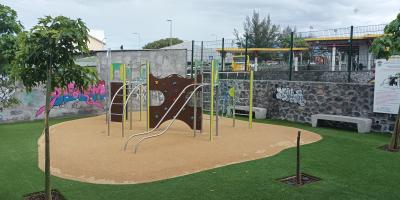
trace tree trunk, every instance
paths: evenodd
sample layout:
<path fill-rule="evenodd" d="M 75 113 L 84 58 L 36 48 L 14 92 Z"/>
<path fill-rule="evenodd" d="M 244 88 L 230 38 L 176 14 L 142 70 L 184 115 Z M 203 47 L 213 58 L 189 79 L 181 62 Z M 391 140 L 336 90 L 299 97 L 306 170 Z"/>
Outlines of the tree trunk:
<path fill-rule="evenodd" d="M 45 198 L 46 200 L 50 200 L 52 199 L 51 194 L 51 182 L 50 163 L 50 150 L 49 129 L 49 116 L 50 110 L 51 104 L 50 106 L 51 90 L 51 74 L 52 70 L 51 63 L 51 56 L 50 58 L 50 64 L 48 67 L 46 89 L 46 101 L 45 122 Z"/>
<path fill-rule="evenodd" d="M 299 131 L 298 130 L 297 146 L 297 167 L 296 178 L 297 184 L 301 184 L 300 166 L 300 136 L 301 132 Z"/>
<path fill-rule="evenodd" d="M 392 137 L 389 145 L 389 149 L 392 150 L 396 149 L 397 147 L 398 142 L 400 133 L 399 134 L 398 128 L 400 112 L 400 105 L 399 108 L 396 120 L 395 127 L 393 131 Z"/>

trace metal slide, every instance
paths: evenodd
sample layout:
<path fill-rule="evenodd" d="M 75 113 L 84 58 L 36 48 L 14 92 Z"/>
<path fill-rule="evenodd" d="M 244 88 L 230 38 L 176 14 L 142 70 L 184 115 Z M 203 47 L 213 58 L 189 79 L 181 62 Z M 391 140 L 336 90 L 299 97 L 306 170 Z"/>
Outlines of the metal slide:
<path fill-rule="evenodd" d="M 111 115 L 120 115 L 122 114 L 111 113 L 111 108 L 113 104 L 113 102 L 115 98 L 118 94 L 118 92 L 126 86 L 130 84 L 136 84 L 133 82 L 129 83 L 128 83 L 120 87 L 114 95 L 112 101 L 110 103 L 108 114 L 108 136 L 110 136 L 110 123 L 109 123 L 111 120 Z M 140 83 L 138 86 L 145 84 L 146 83 Z M 123 114 L 122 116 L 122 122 L 123 120 Z M 137 87 L 136 85 L 135 89 Z M 126 87 L 125 89 L 127 89 Z"/>
<path fill-rule="evenodd" d="M 171 106 L 160 121 L 159 122 L 153 129 L 147 132 L 140 133 L 133 135 L 127 139 L 124 149 L 125 150 L 130 139 L 136 136 L 137 136 L 153 132 L 154 130 L 158 128 L 158 127 L 174 105 L 181 96 L 186 89 L 191 86 L 198 86 L 192 93 L 176 115 L 174 116 L 178 116 L 182 110 L 183 107 L 188 103 L 190 99 L 195 93 L 198 89 L 204 87 L 202 86 L 210 85 L 212 84 L 205 84 L 197 83 L 195 84 L 191 84 L 184 88 L 183 90 L 177 98 L 176 100 Z M 135 155 L 137 152 L 137 150 L 139 143 L 145 139 L 158 136 L 161 135 L 167 131 L 174 121 L 175 121 L 176 117 L 175 117 L 164 131 L 158 134 L 150 136 L 145 137 L 140 140 L 137 144 L 135 148 Z M 215 85 L 217 85 L 216 83 Z"/>

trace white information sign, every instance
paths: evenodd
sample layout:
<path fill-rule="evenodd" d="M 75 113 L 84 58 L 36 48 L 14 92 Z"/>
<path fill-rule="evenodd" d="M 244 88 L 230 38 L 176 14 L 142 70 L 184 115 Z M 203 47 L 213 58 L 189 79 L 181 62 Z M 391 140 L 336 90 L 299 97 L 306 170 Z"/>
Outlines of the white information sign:
<path fill-rule="evenodd" d="M 374 99 L 373 112 L 393 114 L 397 114 L 399 109 L 400 101 L 400 59 L 388 59 L 390 60 L 382 59 L 377 59 L 376 62 L 375 83 L 374 94 Z"/>

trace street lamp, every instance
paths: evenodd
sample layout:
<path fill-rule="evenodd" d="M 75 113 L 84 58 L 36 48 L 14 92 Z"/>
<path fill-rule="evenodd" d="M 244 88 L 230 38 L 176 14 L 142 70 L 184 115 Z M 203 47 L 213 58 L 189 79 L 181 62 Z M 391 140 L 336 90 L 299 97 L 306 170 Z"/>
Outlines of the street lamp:
<path fill-rule="evenodd" d="M 172 20 L 166 20 L 170 22 L 170 49 L 172 49 Z"/>
<path fill-rule="evenodd" d="M 100 42 L 102 42 L 103 48 L 104 50 L 104 46 L 105 42 L 104 44 L 103 40 L 107 39 L 105 38 Z"/>
<path fill-rule="evenodd" d="M 138 33 L 132 33 L 134 34 L 138 34 L 139 36 L 139 50 L 141 48 L 140 45 L 140 34 Z"/>
<path fill-rule="evenodd" d="M 217 41 L 217 35 L 213 34 L 211 34 L 211 35 L 216 37 L 216 41 Z"/>

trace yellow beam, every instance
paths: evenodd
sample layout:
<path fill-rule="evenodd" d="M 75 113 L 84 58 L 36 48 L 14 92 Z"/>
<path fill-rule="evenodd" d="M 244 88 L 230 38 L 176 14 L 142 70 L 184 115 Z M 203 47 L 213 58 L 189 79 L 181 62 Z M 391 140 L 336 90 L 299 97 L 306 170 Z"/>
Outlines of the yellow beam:
<path fill-rule="evenodd" d="M 290 52 L 290 48 L 248 48 L 247 51 L 251 53 L 255 51 L 259 52 L 260 53 L 266 53 L 283 52 Z M 245 48 L 224 48 L 224 52 L 231 53 L 243 53 L 245 52 Z M 297 48 L 293 48 L 293 51 L 310 51 L 310 48 L 308 47 L 301 47 Z M 217 48 L 216 51 L 222 51 L 222 48 Z"/>

